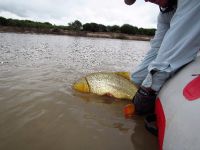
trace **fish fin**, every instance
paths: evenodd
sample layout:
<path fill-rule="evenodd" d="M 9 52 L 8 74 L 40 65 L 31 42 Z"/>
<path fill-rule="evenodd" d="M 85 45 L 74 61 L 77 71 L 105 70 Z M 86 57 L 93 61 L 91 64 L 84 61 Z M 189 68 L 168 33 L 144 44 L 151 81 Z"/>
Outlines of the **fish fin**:
<path fill-rule="evenodd" d="M 115 72 L 115 74 L 119 75 L 129 80 L 131 80 L 130 75 L 130 73 L 128 72 Z"/>

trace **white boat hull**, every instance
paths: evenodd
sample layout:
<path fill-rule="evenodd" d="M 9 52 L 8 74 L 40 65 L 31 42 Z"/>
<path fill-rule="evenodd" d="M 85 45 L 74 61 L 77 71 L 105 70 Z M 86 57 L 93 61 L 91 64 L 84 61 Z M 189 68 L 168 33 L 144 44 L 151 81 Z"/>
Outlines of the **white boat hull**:
<path fill-rule="evenodd" d="M 157 122 L 159 133 L 158 137 L 159 141 L 159 149 L 168 150 L 200 150 L 200 91 L 200 57 L 197 57 L 197 59 L 186 66 L 167 82 L 161 90 L 159 94 L 158 99 L 156 102 L 156 110 Z"/>

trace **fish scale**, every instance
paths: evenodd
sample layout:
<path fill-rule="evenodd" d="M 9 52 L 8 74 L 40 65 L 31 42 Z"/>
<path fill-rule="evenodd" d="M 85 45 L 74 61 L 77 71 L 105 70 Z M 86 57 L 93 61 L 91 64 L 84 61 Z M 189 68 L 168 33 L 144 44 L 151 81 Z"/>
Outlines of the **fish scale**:
<path fill-rule="evenodd" d="M 111 95 L 116 98 L 123 99 L 128 99 L 132 100 L 132 99 L 135 94 L 137 90 L 137 88 L 131 81 L 120 75 L 113 73 L 104 73 L 100 72 L 98 73 L 94 73 L 89 75 L 85 77 L 89 85 L 90 92 L 93 93 L 100 95 Z"/>

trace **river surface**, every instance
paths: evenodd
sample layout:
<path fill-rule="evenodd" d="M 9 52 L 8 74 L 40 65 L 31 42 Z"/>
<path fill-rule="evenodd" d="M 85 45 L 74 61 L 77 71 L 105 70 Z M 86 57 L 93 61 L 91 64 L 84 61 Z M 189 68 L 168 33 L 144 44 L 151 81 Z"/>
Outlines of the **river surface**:
<path fill-rule="evenodd" d="M 143 118 L 136 116 L 131 119 L 124 118 L 122 111 L 123 107 L 129 102 L 116 100 L 91 94 L 82 94 L 74 91 L 71 87 L 76 80 L 90 73 L 100 71 L 132 71 L 135 67 L 142 59 L 149 48 L 149 42 L 108 39 L 64 36 L 28 34 L 0 33 L 0 149 L 3 150 L 146 150 L 157 149 L 157 139 L 145 130 L 144 125 Z"/>

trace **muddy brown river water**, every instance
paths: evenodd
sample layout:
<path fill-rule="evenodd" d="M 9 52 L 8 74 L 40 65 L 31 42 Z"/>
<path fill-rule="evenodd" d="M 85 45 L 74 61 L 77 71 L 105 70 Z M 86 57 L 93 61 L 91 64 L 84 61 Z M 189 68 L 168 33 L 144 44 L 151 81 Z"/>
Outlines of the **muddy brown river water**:
<path fill-rule="evenodd" d="M 129 102 L 113 100 L 107 97 L 102 97 L 90 94 L 82 94 L 74 91 L 71 87 L 74 81 L 87 74 L 99 71 L 132 71 L 141 60 L 149 48 L 149 42 L 96 38 L 75 37 L 65 36 L 26 34 L 0 33 L 0 150 L 152 150 L 157 149 L 157 139 L 145 130 L 144 125 L 143 118 L 136 116 L 131 119 L 124 118 L 122 111 L 123 107 Z"/>

